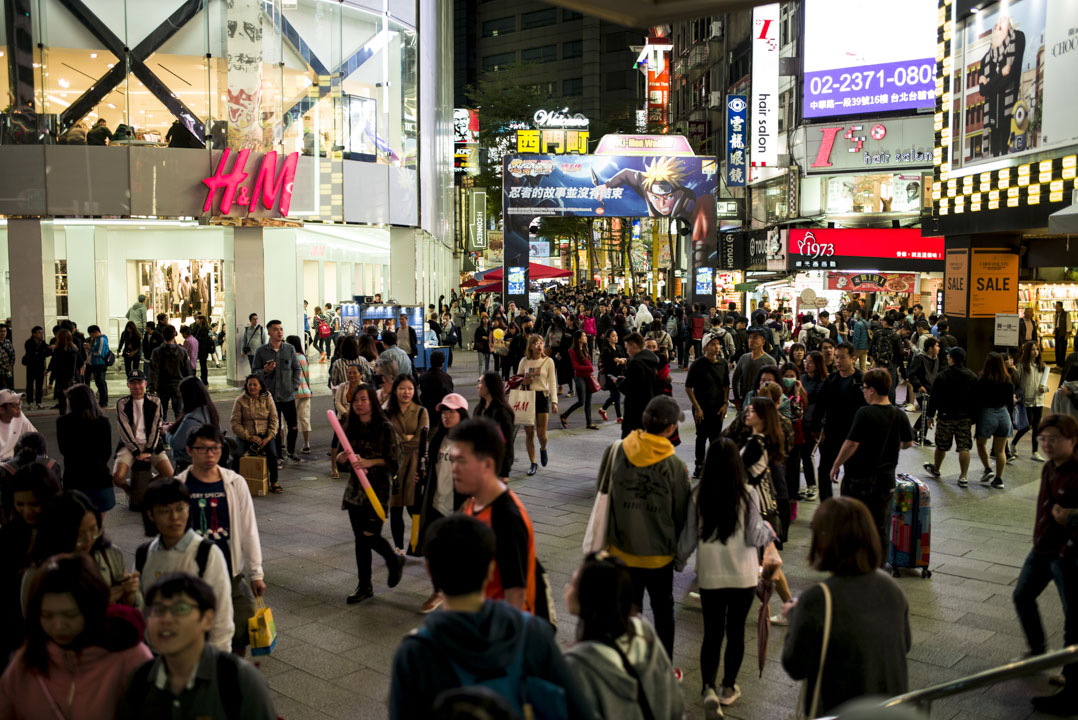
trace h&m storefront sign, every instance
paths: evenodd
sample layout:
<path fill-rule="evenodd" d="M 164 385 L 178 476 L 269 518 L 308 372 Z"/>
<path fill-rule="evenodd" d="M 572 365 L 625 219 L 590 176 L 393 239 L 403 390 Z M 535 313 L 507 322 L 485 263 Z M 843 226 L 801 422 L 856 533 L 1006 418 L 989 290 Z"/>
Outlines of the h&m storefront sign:
<path fill-rule="evenodd" d="M 263 153 L 253 185 L 248 182 L 249 174 L 245 171 L 251 151 L 247 148 L 240 151 L 230 170 L 227 170 L 231 150 L 225 148 L 217 165 L 215 174 L 202 180 L 208 189 L 202 210 L 207 213 L 221 215 L 230 215 L 234 204 L 241 206 L 249 213 L 257 212 L 260 200 L 265 211 L 272 212 L 276 206 L 281 217 L 287 217 L 290 208 L 299 156 L 299 151 L 285 155 L 281 171 L 277 174 L 277 151 Z M 217 213 L 214 213 L 214 201 L 218 189 L 223 190 Z"/>
<path fill-rule="evenodd" d="M 795 135 L 793 156 L 808 176 L 843 172 L 890 171 L 933 167 L 933 119 L 930 115 L 921 117 L 859 120 L 801 127 Z"/>

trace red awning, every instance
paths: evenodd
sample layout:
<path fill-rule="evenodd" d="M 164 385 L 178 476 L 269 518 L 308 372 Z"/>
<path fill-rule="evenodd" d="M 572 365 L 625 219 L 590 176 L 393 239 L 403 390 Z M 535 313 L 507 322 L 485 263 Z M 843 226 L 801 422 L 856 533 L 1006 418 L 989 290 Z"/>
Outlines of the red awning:
<path fill-rule="evenodd" d="M 572 277 L 571 271 L 540 264 L 536 263 L 529 263 L 529 276 L 530 280 L 552 279 L 557 278 Z M 503 268 L 498 268 L 485 274 L 483 278 L 484 281 L 496 281 L 500 282 L 503 278 Z"/>
<path fill-rule="evenodd" d="M 474 277 L 467 280 L 460 285 L 461 288 L 469 288 L 478 286 L 479 283 Z"/>
<path fill-rule="evenodd" d="M 487 293 L 502 292 L 502 284 L 501 279 L 497 281 L 489 284 L 476 287 L 471 291 L 477 293 Z"/>

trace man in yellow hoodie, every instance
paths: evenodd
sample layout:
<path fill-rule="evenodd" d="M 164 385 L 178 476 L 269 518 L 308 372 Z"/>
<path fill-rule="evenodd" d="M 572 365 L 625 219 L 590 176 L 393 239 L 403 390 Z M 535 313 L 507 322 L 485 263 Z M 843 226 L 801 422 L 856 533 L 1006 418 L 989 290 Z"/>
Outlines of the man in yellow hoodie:
<path fill-rule="evenodd" d="M 651 399 L 643 413 L 644 430 L 636 430 L 607 449 L 600 467 L 600 486 L 609 487 L 610 511 L 606 540 L 610 553 L 622 559 L 628 565 L 632 579 L 636 605 L 642 608 L 645 589 L 651 600 L 656 631 L 668 654 L 672 658 L 674 639 L 673 571 L 681 570 L 696 545 L 696 518 L 687 466 L 675 454 L 674 447 L 668 438 L 675 432 L 684 415 L 673 398 L 663 395 Z"/>

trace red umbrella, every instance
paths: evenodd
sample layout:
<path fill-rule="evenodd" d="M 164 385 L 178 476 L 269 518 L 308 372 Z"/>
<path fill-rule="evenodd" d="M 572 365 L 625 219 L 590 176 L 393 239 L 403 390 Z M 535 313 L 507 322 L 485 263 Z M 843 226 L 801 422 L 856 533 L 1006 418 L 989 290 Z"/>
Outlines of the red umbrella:
<path fill-rule="evenodd" d="M 529 276 L 531 280 L 552 279 L 556 278 L 571 277 L 573 272 L 566 270 L 536 263 L 529 263 Z M 483 281 L 501 281 L 503 278 L 503 268 L 498 268 L 486 273 L 483 277 Z"/>
<path fill-rule="evenodd" d="M 467 280 L 460 285 L 461 288 L 469 288 L 478 286 L 479 283 L 474 277 Z"/>
<path fill-rule="evenodd" d="M 476 287 L 472 292 L 479 293 L 487 293 L 502 292 L 502 283 L 499 279 L 499 281 Z"/>

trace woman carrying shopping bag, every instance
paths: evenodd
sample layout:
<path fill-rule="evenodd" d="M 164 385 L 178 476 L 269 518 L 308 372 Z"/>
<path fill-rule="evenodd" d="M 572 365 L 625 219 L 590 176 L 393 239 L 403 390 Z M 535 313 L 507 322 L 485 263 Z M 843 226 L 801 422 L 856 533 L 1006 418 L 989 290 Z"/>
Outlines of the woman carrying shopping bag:
<path fill-rule="evenodd" d="M 548 461 L 547 444 L 547 424 L 550 411 L 558 412 L 557 376 L 554 361 L 545 354 L 543 337 L 537 334 L 529 336 L 525 358 L 519 363 L 518 372 L 522 375 L 521 388 L 535 393 L 534 405 L 535 419 L 533 426 L 525 426 L 526 446 L 530 463 L 529 476 L 535 475 L 538 469 L 535 459 L 535 439 L 538 435 L 540 450 L 540 463 L 545 467 Z"/>

